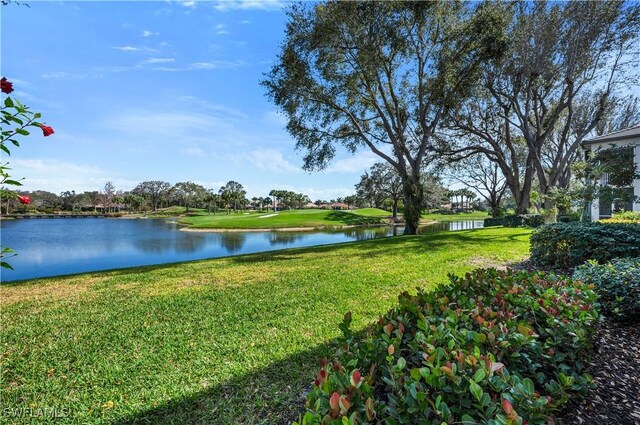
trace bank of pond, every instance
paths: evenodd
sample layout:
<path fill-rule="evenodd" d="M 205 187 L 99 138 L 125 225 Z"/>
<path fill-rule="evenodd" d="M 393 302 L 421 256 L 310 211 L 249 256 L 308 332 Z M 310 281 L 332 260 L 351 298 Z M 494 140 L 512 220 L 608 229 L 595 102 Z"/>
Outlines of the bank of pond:
<path fill-rule="evenodd" d="M 2 245 L 11 247 L 18 254 L 8 260 L 15 270 L 2 270 L 2 282 L 103 270 L 213 258 L 269 251 L 286 248 L 315 246 L 402 235 L 403 226 L 343 227 L 332 230 L 278 231 L 246 231 L 196 232 L 180 231 L 184 226 L 173 219 L 110 219 L 100 218 L 91 220 L 70 218 L 63 220 L 9 220 L 1 222 Z M 476 220 L 436 222 L 422 226 L 419 232 L 424 233 L 482 228 L 483 222 Z"/>

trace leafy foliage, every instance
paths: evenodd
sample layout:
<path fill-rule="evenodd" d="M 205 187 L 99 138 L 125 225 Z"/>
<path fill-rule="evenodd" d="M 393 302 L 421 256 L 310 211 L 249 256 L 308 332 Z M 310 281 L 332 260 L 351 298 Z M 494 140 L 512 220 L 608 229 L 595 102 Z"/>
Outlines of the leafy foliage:
<path fill-rule="evenodd" d="M 508 19 L 503 13 L 503 6 L 497 3 L 483 3 L 477 7 L 464 3 L 436 2 L 330 2 L 293 5 L 289 10 L 286 34 L 279 57 L 263 82 L 269 96 L 287 117 L 287 130 L 296 141 L 296 147 L 304 151 L 304 169 L 324 169 L 341 146 L 352 152 L 366 148 L 393 166 L 402 180 L 404 200 L 405 233 L 415 235 L 422 210 L 423 190 L 420 179 L 422 168 L 432 162 L 426 151 L 434 145 L 433 134 L 449 110 L 455 110 L 477 85 L 481 64 L 501 56 L 507 45 L 504 29 Z"/>
<path fill-rule="evenodd" d="M 504 217 L 490 217 L 484 219 L 484 227 L 498 226 L 502 226 L 504 222 Z"/>
<path fill-rule="evenodd" d="M 579 223 L 571 222 L 545 225 L 534 232 L 531 238 L 531 260 L 533 264 L 540 267 L 563 268 L 573 268 L 591 259 L 599 263 L 603 263 L 614 258 L 625 257 L 640 257 L 640 225 L 624 223 L 615 224 L 591 223 Z"/>
<path fill-rule="evenodd" d="M 301 419 L 302 424 L 438 423 L 539 424 L 547 423 L 550 414 L 565 403 L 569 393 L 586 390 L 590 377 L 583 374 L 584 360 L 591 341 L 591 325 L 597 320 L 598 312 L 592 308 L 597 296 L 586 284 L 559 279 L 552 275 L 479 269 L 462 277 L 450 276 L 451 283 L 430 292 L 418 291 L 417 295 L 401 294 L 398 305 L 362 334 L 350 331 L 351 314 L 347 313 L 340 327 L 345 337 L 334 361 L 323 361 L 307 401 L 308 410 Z"/>
<path fill-rule="evenodd" d="M 506 227 L 529 227 L 534 228 L 542 226 L 544 223 L 544 217 L 540 214 L 522 214 L 520 215 L 507 215 L 503 217 L 494 217 L 485 219 L 484 224 L 485 227 L 502 225 Z"/>
<path fill-rule="evenodd" d="M 574 279 L 595 285 L 595 289 L 599 296 L 599 300 L 604 314 L 614 319 L 623 321 L 640 319 L 640 258 L 626 258 L 622 259 L 615 259 L 603 265 L 590 261 L 578 267 L 573 275 Z"/>
<path fill-rule="evenodd" d="M 612 218 L 600 220 L 601 223 L 633 223 L 640 224 L 640 212 L 628 211 L 623 212 L 614 214 Z"/>
<path fill-rule="evenodd" d="M 0 152 L 9 157 L 12 148 L 21 146 L 18 139 L 30 135 L 29 128 L 31 127 L 40 128 L 43 132 L 43 136 L 47 137 L 54 133 L 54 129 L 37 121 L 42 117 L 40 113 L 34 112 L 28 107 L 16 99 L 9 96 L 8 95 L 14 91 L 13 83 L 2 77 L 1 82 L 1 92 L 7 95 L 2 101 L 0 105 L 0 120 L 1 124 L 0 145 Z M 7 200 L 7 206 L 9 199 L 19 199 L 21 203 L 26 204 L 30 203 L 29 197 L 22 197 L 12 190 L 8 190 L 3 186 L 22 186 L 20 179 L 11 178 L 9 163 L 0 163 L 0 201 Z M 6 260 L 14 255 L 14 251 L 10 248 L 0 246 L 0 268 L 13 269 Z"/>

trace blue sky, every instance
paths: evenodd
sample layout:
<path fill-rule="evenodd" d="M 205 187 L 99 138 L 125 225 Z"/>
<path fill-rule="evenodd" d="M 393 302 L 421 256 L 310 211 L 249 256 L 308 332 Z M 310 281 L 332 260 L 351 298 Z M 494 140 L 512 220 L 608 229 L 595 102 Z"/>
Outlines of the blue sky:
<path fill-rule="evenodd" d="M 353 156 L 342 151 L 325 172 L 308 173 L 301 170 L 302 153 L 294 150 L 295 143 L 284 128 L 285 122 L 267 98 L 259 81 L 272 65 L 284 36 L 285 15 L 282 8 L 287 4 L 278 0 L 218 1 L 71 1 L 47 2 L 30 0 L 28 8 L 14 5 L 1 7 L 1 73 L 14 83 L 14 97 L 43 114 L 43 121 L 55 128 L 56 134 L 46 139 L 36 135 L 25 138 L 9 159 L 13 177 L 25 177 L 24 190 L 42 189 L 58 193 L 64 190 L 100 190 L 108 180 L 121 190 L 128 190 L 143 180 L 193 181 L 216 190 L 228 180 L 237 180 L 245 186 L 249 196 L 265 196 L 275 188 L 307 193 L 312 199 L 328 199 L 351 194 L 361 174 L 377 160 L 373 154 L 363 151 Z"/>

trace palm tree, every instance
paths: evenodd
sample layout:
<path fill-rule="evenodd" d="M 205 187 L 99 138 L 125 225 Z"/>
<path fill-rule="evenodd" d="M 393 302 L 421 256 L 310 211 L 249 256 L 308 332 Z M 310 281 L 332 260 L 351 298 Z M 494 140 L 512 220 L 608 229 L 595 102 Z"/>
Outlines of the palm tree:
<path fill-rule="evenodd" d="M 277 210 L 278 204 L 278 198 L 281 196 L 282 192 L 283 191 L 273 189 L 273 190 L 270 191 L 269 196 L 271 196 L 273 199 L 273 208 L 274 214 Z"/>

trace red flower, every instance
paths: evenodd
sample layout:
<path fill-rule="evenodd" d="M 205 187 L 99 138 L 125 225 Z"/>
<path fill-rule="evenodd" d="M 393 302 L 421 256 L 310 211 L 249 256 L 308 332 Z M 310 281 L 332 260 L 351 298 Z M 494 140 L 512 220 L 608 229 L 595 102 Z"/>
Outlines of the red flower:
<path fill-rule="evenodd" d="M 31 202 L 31 200 L 29 196 L 25 195 L 23 196 L 17 196 L 18 199 L 20 203 L 25 204 L 30 204 Z"/>
<path fill-rule="evenodd" d="M 7 94 L 11 93 L 14 89 L 13 88 L 13 83 L 9 82 L 6 77 L 2 77 L 0 81 L 1 90 L 2 92 Z"/>
<path fill-rule="evenodd" d="M 42 129 L 43 132 L 43 136 L 46 137 L 52 135 L 50 134 L 54 134 L 54 129 L 51 127 L 46 125 L 40 124 L 36 124 Z"/>

